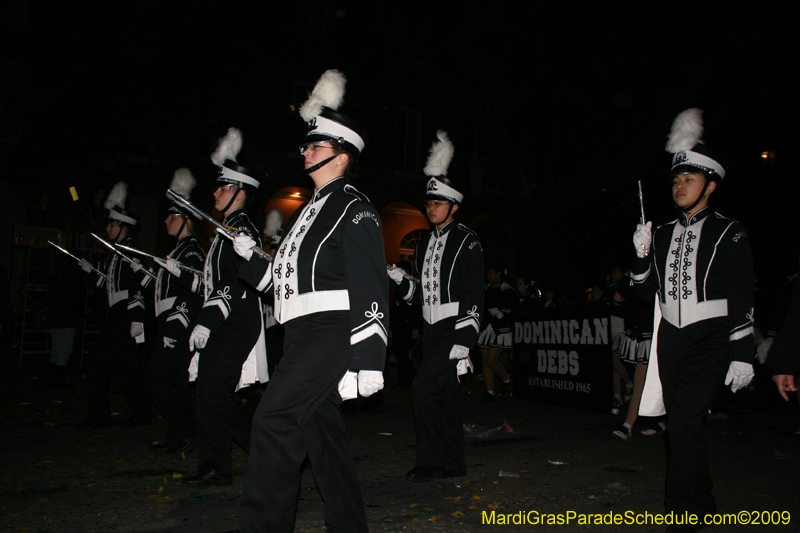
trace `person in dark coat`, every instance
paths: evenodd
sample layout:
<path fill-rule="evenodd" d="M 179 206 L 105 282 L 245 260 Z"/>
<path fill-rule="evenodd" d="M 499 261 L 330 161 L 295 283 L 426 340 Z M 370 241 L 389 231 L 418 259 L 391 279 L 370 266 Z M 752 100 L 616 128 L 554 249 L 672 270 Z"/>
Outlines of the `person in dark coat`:
<path fill-rule="evenodd" d="M 417 246 L 415 260 L 419 280 L 411 278 L 400 268 L 389 268 L 388 275 L 398 286 L 397 291 L 408 304 L 415 303 L 422 305 L 423 325 L 423 359 L 412 385 L 412 392 L 416 434 L 416 465 L 406 475 L 406 479 L 415 482 L 467 476 L 463 440 L 463 425 L 459 403 L 459 377 L 472 369 L 469 353 L 477 338 L 484 299 L 483 281 L 484 271 L 482 248 L 479 238 L 473 231 L 459 223 L 454 218 L 464 198 L 453 180 L 446 176 L 455 148 L 445 132 L 439 131 L 424 171 L 429 178 L 425 192 L 426 215 L 432 228 L 430 234 L 422 238 Z"/>
<path fill-rule="evenodd" d="M 294 529 L 303 462 L 308 458 L 318 490 L 325 504 L 325 522 L 328 531 L 367 532 L 366 513 L 341 409 L 341 401 L 371 395 L 383 388 L 383 370 L 387 351 L 388 295 L 381 223 L 377 210 L 365 195 L 347 183 L 366 138 L 359 124 L 329 106 L 337 106 L 344 93 L 344 77 L 339 71 L 326 71 L 299 114 L 309 122 L 309 130 L 301 147 L 306 174 L 313 180 L 315 188 L 311 199 L 296 211 L 287 224 L 273 261 L 253 253 L 253 241 L 243 236 L 236 237 L 236 249 L 245 259 L 240 270 L 241 277 L 262 291 L 274 293 L 274 318 L 286 327 L 283 354 L 255 414 L 252 433 L 252 447 L 241 508 L 241 531 L 246 532 L 291 533 Z M 325 98 L 336 93 L 340 98 Z"/>
<path fill-rule="evenodd" d="M 742 225 L 711 210 L 708 200 L 727 174 L 721 157 L 701 143 L 702 122 L 700 109 L 689 109 L 675 119 L 667 149 L 674 154 L 671 172 L 673 202 L 679 213 L 678 218 L 653 230 L 651 222 L 638 225 L 633 240 L 637 256 L 630 276 L 635 294 L 645 301 L 656 296 L 661 318 L 658 322 L 639 415 L 656 416 L 667 412 L 668 465 L 665 502 L 667 511 L 683 517 L 687 513 L 700 516 L 701 524 L 673 524 L 667 531 L 698 532 L 705 515 L 716 513 L 716 501 L 712 493 L 713 485 L 709 471 L 707 445 L 702 433 L 702 422 L 723 382 L 735 392 L 747 386 L 753 377 L 754 335 L 753 318 L 754 296 L 754 273 L 747 233 Z"/>
<path fill-rule="evenodd" d="M 168 255 L 154 282 L 150 276 L 144 276 L 140 284 L 153 293 L 155 312 L 158 322 L 158 338 L 154 344 L 147 372 L 147 385 L 151 398 L 168 423 L 166 440 L 150 446 L 153 451 L 161 453 L 189 453 L 196 443 L 196 424 L 189 384 L 189 369 L 192 353 L 189 349 L 189 336 L 203 302 L 202 291 L 202 275 L 180 268 L 186 267 L 202 272 L 206 256 L 194 233 L 194 223 L 189 213 L 174 205 L 169 208 L 165 222 L 167 233 L 177 241 L 176 246 Z M 170 188 L 188 200 L 195 181 L 190 171 L 183 168 L 176 171 Z"/>
<path fill-rule="evenodd" d="M 203 486 L 212 485 L 229 485 L 233 483 L 231 450 L 234 442 L 249 454 L 252 414 L 245 407 L 237 393 L 240 388 L 267 380 L 265 339 L 261 302 L 256 291 L 238 277 L 238 272 L 242 260 L 233 249 L 233 243 L 225 236 L 217 234 L 206 256 L 203 279 L 204 301 L 189 339 L 189 349 L 195 353 L 190 368 L 190 379 L 197 379 L 196 393 L 198 473 L 183 479 L 184 483 Z M 215 206 L 224 216 L 223 225 L 232 231 L 249 235 L 260 248 L 260 233 L 249 219 L 245 207 L 254 197 L 260 185 L 254 172 L 238 164 L 235 159 L 241 147 L 241 132 L 232 127 L 211 158 L 220 170 L 214 193 Z M 174 267 L 170 271 L 174 276 L 178 270 Z"/>
<path fill-rule="evenodd" d="M 143 324 L 145 309 L 144 292 L 137 277 L 120 256 L 114 253 L 110 262 L 105 277 L 98 277 L 97 286 L 105 284 L 109 307 L 108 320 L 86 362 L 86 370 L 88 390 L 88 419 L 76 427 L 80 429 L 96 429 L 112 425 L 109 385 L 111 371 L 116 368 L 120 377 L 125 400 L 131 410 L 131 417 L 117 424 L 121 427 L 132 427 L 149 424 L 151 419 L 150 401 L 146 391 L 144 377 L 137 359 L 137 343 L 143 341 Z M 138 223 L 138 216 L 124 209 L 127 193 L 127 185 L 120 181 L 110 192 L 105 205 L 108 210 L 107 235 L 112 242 L 134 248 L 141 249 L 138 243 L 128 235 L 130 229 Z M 92 265 L 84 260 L 78 263 L 85 272 L 92 273 Z"/>

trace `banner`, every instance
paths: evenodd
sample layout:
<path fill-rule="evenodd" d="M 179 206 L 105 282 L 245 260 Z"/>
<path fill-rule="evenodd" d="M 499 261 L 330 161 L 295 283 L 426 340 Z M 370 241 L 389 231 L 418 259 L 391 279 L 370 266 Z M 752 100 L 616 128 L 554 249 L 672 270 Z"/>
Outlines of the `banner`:
<path fill-rule="evenodd" d="M 600 304 L 587 304 L 580 306 L 537 310 L 528 314 L 518 314 L 514 329 L 513 367 L 514 397 L 544 402 L 598 412 L 610 412 L 613 394 L 612 387 L 611 331 L 608 308 Z"/>

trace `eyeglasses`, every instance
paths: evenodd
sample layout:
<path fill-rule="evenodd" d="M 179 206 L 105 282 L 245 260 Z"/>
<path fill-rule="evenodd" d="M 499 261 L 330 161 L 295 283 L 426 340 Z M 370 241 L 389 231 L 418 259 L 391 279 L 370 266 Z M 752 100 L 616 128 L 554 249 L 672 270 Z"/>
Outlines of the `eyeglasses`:
<path fill-rule="evenodd" d="M 304 145 L 299 148 L 301 155 L 304 155 L 306 151 L 310 151 L 311 153 L 315 153 L 319 150 L 325 148 L 333 149 L 333 147 L 329 145 L 320 143 L 313 143 Z"/>
<path fill-rule="evenodd" d="M 446 205 L 447 205 L 451 202 L 443 201 L 437 201 L 433 200 L 431 201 L 427 201 L 423 202 L 423 206 L 426 208 L 437 208 Z"/>

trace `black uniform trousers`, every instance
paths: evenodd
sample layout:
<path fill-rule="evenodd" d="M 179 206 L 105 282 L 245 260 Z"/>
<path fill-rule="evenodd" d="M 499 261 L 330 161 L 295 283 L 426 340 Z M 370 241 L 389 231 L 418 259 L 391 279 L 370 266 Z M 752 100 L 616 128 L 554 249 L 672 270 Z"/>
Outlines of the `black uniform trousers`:
<path fill-rule="evenodd" d="M 108 313 L 108 320 L 86 362 L 86 369 L 88 392 L 88 421 L 93 422 L 103 422 L 110 421 L 111 409 L 109 393 L 111 373 L 116 369 L 126 403 L 131 410 L 131 416 L 143 421 L 149 421 L 151 416 L 150 401 L 146 391 L 144 378 L 137 357 L 137 346 L 130 334 L 131 322 L 126 308 L 127 303 L 123 301 L 112 307 Z"/>
<path fill-rule="evenodd" d="M 252 419 L 252 413 L 246 409 L 236 391 L 241 374 L 242 367 L 249 354 L 249 349 L 236 349 L 236 347 L 255 345 L 260 329 L 255 329 L 251 332 L 243 332 L 241 328 L 222 329 L 217 333 L 211 335 L 205 348 L 200 351 L 196 384 L 196 416 L 198 443 L 198 471 L 203 474 L 213 470 L 219 474 L 232 474 L 231 450 L 234 441 L 248 454 L 250 450 L 250 435 Z"/>
<path fill-rule="evenodd" d="M 271 379 L 254 417 L 252 433 L 252 445 L 241 508 L 241 532 L 292 533 L 294 528 L 303 461 L 308 457 L 317 487 L 325 503 L 325 522 L 328 532 L 367 532 L 364 503 L 345 429 L 338 384 L 350 364 L 350 312 L 323 312 L 296 318 L 286 323 L 284 354 Z"/>
<path fill-rule="evenodd" d="M 422 467 L 442 468 L 448 471 L 466 471 L 463 443 L 463 425 L 459 403 L 459 384 L 456 372 L 457 362 L 448 358 L 455 341 L 454 328 L 456 318 L 452 317 L 432 325 L 424 323 L 423 356 L 422 363 L 414 379 L 412 386 L 413 407 L 416 430 L 416 465 Z"/>
<path fill-rule="evenodd" d="M 665 509 L 677 513 L 690 512 L 701 516 L 716 512 L 716 502 L 712 494 L 713 485 L 708 466 L 708 447 L 702 432 L 703 417 L 707 414 L 723 382 L 730 363 L 729 354 L 728 329 L 723 318 L 707 320 L 679 329 L 662 319 L 658 333 L 658 365 L 667 417 L 668 464 L 667 471 Z"/>
<path fill-rule="evenodd" d="M 177 320 L 167 322 L 168 312 L 163 312 L 159 325 L 159 336 L 155 343 L 147 371 L 147 388 L 151 398 L 168 423 L 167 438 L 166 445 L 174 445 L 194 437 L 196 432 L 195 415 L 191 399 L 188 367 L 192 357 L 188 342 L 191 331 Z M 164 337 L 169 339 L 169 345 L 165 344 Z"/>

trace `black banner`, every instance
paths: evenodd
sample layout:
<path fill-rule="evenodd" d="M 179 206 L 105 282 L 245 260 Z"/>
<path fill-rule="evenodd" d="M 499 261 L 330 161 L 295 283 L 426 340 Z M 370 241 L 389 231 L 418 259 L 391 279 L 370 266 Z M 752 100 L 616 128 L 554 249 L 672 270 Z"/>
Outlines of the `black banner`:
<path fill-rule="evenodd" d="M 513 365 L 514 397 L 539 401 L 598 412 L 610 412 L 612 400 L 612 372 L 610 320 L 607 306 L 586 304 L 581 306 L 538 310 L 529 314 L 518 315 L 514 330 L 514 356 Z"/>

